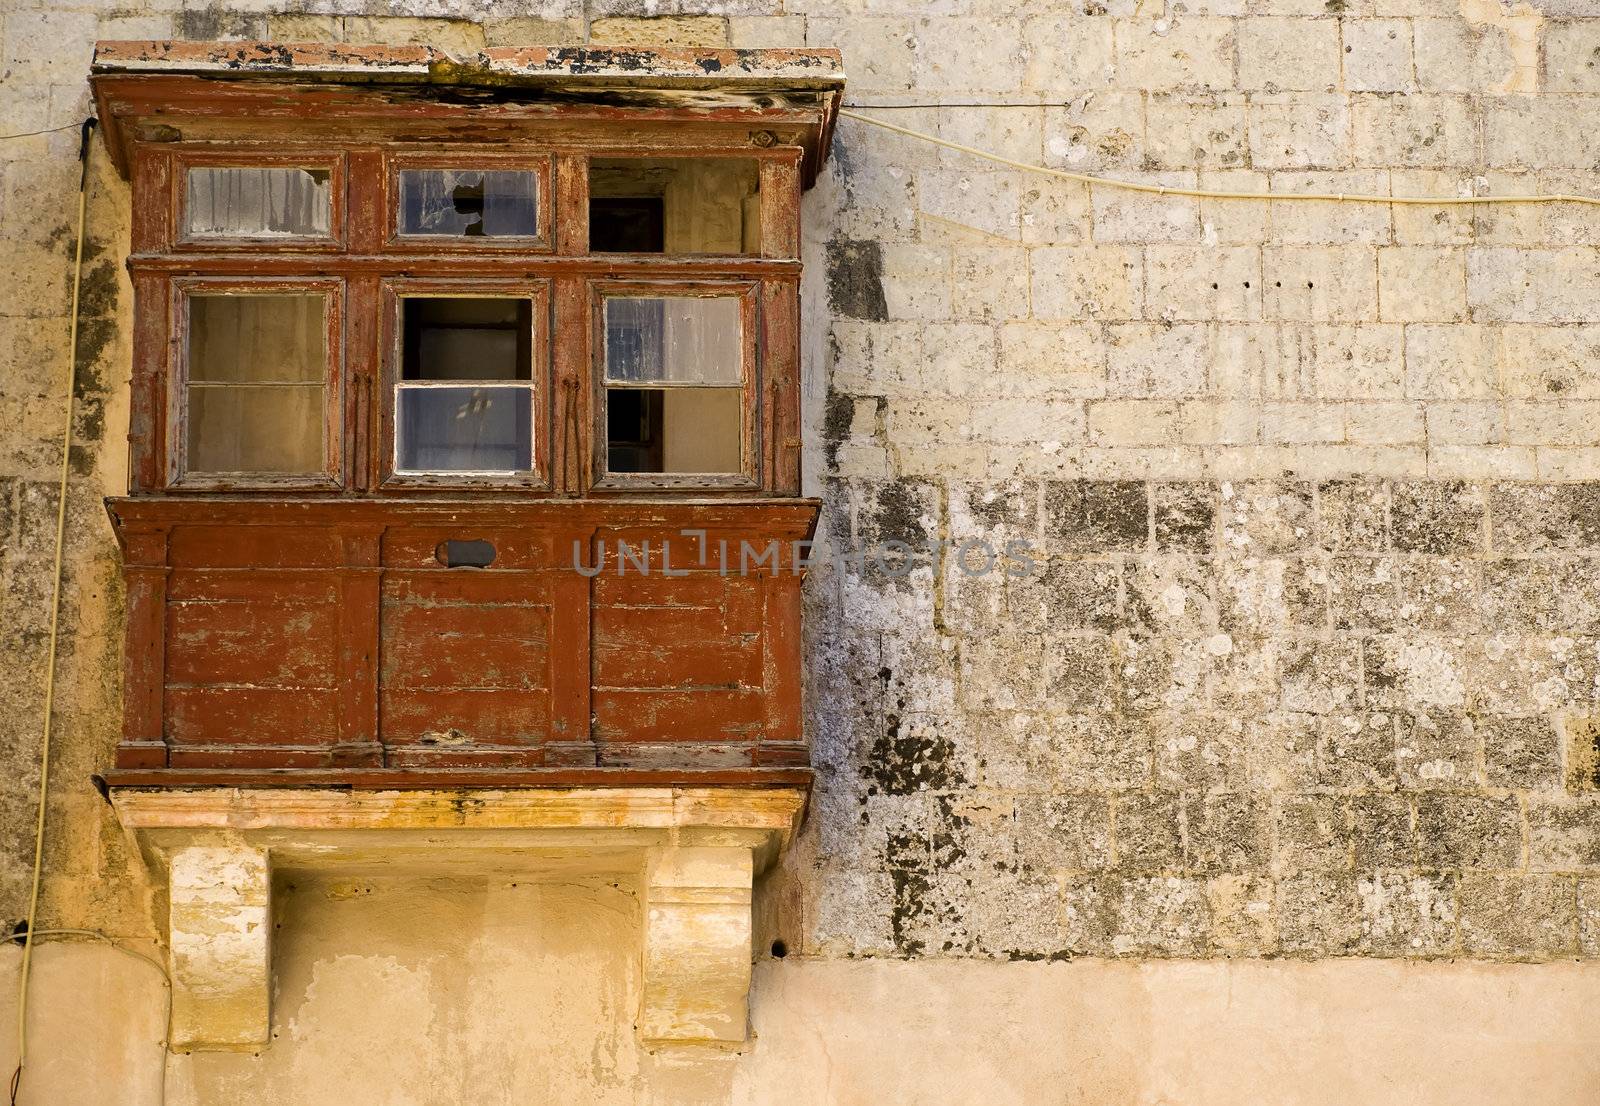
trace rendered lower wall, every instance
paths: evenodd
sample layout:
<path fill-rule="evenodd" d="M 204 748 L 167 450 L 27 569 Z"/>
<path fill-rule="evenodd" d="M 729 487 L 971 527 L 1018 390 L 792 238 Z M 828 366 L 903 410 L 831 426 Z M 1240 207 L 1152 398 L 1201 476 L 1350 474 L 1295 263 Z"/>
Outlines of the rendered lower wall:
<path fill-rule="evenodd" d="M 1600 996 L 1600 753 L 1600 222 L 1591 206 L 1399 207 L 1141 197 L 1027 174 L 844 120 L 826 173 L 806 199 L 805 379 L 808 488 L 827 497 L 825 562 L 808 584 L 808 726 L 820 779 L 798 846 L 758 892 L 759 949 L 784 940 L 790 956 L 759 963 L 752 999 L 757 1038 L 739 1057 L 641 1056 L 630 1033 L 634 901 L 621 888 L 311 887 L 284 894 L 275 1040 L 262 1057 L 174 1057 L 169 1102 L 737 1101 L 742 1102 L 1590 1102 L 1600 1097 L 1593 1009 Z M 464 2 L 15 3 L 1 15 L 0 143 L 0 694 L 0 919 L 24 916 L 31 856 L 81 118 L 95 37 L 425 41 L 451 49 L 576 40 L 842 47 L 856 105 L 887 120 L 1031 162 L 1174 185 L 1243 190 L 1464 194 L 1600 191 L 1600 11 L 1588 0 L 1199 0 L 1195 1 L 751 0 Z M 110 763 L 119 718 L 121 606 L 115 550 L 99 499 L 125 490 L 128 193 L 97 149 L 90 176 L 57 728 L 41 926 L 90 928 L 148 943 L 164 908 L 89 778 Z M 51 943 L 40 949 L 25 1104 L 156 1102 L 162 994 L 153 970 L 108 947 Z M 1035 541 L 1050 563 L 1029 579 L 922 565 L 901 576 L 848 562 L 864 546 L 971 539 Z"/>
<path fill-rule="evenodd" d="M 628 890 L 602 886 L 416 886 L 351 881 L 298 887 L 282 915 L 275 1040 L 261 1055 L 210 1054 L 170 1057 L 164 1099 L 171 1106 L 361 1103 L 365 1106 L 452 1106 L 464 1102 L 784 1104 L 788 1106 L 954 1103 L 1204 1106 L 1238 1103 L 1576 1106 L 1600 1095 L 1600 1056 L 1592 1024 L 1600 978 L 1578 964 L 1506 965 L 1361 961 L 1037 962 L 769 959 L 757 965 L 752 1039 L 739 1053 L 685 1049 L 646 1053 L 634 1043 L 637 966 L 624 954 L 637 903 Z M 163 990 L 154 969 L 105 947 L 51 945 L 39 954 L 30 1082 L 32 1100 L 66 1106 L 161 1103 Z M 0 971 L 0 996 L 10 999 L 17 956 L 8 953 Z M 10 1064 L 11 1036 L 0 1037 L 0 1062 Z"/>

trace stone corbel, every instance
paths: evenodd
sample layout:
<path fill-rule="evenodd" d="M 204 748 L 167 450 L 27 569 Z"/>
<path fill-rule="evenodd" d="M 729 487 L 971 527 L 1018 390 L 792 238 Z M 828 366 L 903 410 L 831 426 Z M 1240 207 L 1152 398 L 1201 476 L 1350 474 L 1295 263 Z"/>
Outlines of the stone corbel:
<path fill-rule="evenodd" d="M 752 961 L 752 884 L 786 846 L 804 810 L 805 791 L 792 788 L 625 788 L 378 792 L 272 789 L 114 789 L 112 803 L 153 870 L 168 878 L 170 970 L 173 987 L 170 1045 L 174 1050 L 255 1050 L 270 1040 L 273 871 L 331 870 L 384 855 L 445 874 L 522 868 L 535 880 L 541 870 L 570 870 L 574 858 L 591 858 L 595 871 L 637 879 L 642 899 L 640 1037 L 648 1043 L 736 1044 L 746 1038 Z"/>
<path fill-rule="evenodd" d="M 244 844 L 198 843 L 174 849 L 169 858 L 169 972 L 172 984 L 170 1046 L 175 1052 L 195 1049 L 254 1050 L 266 1044 L 270 1035 L 271 871 L 267 850 Z"/>

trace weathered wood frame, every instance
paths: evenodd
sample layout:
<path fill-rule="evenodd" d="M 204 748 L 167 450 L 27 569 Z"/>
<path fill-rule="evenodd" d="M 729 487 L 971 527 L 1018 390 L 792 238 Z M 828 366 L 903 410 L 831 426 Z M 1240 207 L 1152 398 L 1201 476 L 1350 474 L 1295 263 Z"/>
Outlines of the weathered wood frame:
<path fill-rule="evenodd" d="M 167 367 L 163 375 L 168 383 L 164 421 L 166 428 L 167 485 L 175 489 L 205 491 L 239 488 L 279 491 L 331 492 L 343 488 L 347 469 L 349 416 L 344 366 L 344 283 L 339 278 L 238 278 L 184 277 L 172 281 L 169 311 L 171 336 L 167 346 Z M 262 295 L 320 292 L 324 300 L 323 467 L 321 474 L 191 473 L 187 464 L 188 395 L 190 346 L 189 301 L 192 296 L 221 294 Z"/>
<path fill-rule="evenodd" d="M 238 152 L 188 148 L 176 152 L 170 174 L 170 202 L 171 220 L 167 238 L 173 251 L 258 251 L 262 248 L 337 253 L 346 249 L 347 158 L 341 150 L 320 155 L 313 152 L 271 153 L 249 147 Z M 277 168 L 324 169 L 330 172 L 330 190 L 329 235 L 283 235 L 261 236 L 237 235 L 193 235 L 186 230 L 188 170 L 196 168 L 270 169 Z"/>
<path fill-rule="evenodd" d="M 760 283 L 745 281 L 684 281 L 632 279 L 623 281 L 599 280 L 587 285 L 590 315 L 591 357 L 589 372 L 594 419 L 589 428 L 591 487 L 596 490 L 760 490 L 772 477 L 762 462 L 762 344 Z M 604 302 L 609 296 L 693 296 L 738 298 L 740 314 L 741 471 L 737 474 L 674 473 L 612 473 L 608 471 L 607 392 Z M 663 382 L 662 388 L 680 386 Z"/>
<path fill-rule="evenodd" d="M 552 449 L 551 419 L 553 374 L 550 356 L 552 330 L 550 283 L 546 280 L 517 281 L 459 279 L 455 280 L 388 277 L 381 279 L 381 304 L 379 374 L 372 405 L 378 411 L 374 437 L 363 445 L 370 453 L 369 469 L 375 473 L 375 490 L 383 492 L 409 492 L 422 489 L 513 489 L 549 491 Z M 511 298 L 532 300 L 533 325 L 530 374 L 532 401 L 533 470 L 528 474 L 496 473 L 405 472 L 398 470 L 398 385 L 401 379 L 402 339 L 400 316 L 401 300 L 424 296 L 452 298 Z"/>
<path fill-rule="evenodd" d="M 550 154 L 509 154 L 498 148 L 452 144 L 424 153 L 411 150 L 384 150 L 384 167 L 378 183 L 386 230 L 384 241 L 385 249 L 424 253 L 483 253 L 493 251 L 549 253 L 553 248 L 551 230 L 555 200 L 551 184 L 552 158 Z M 533 172 L 538 182 L 536 200 L 537 234 L 530 236 L 463 236 L 402 234 L 399 229 L 399 172 L 419 169 L 505 171 Z"/>
<path fill-rule="evenodd" d="M 339 418 L 343 460 L 332 489 L 345 492 L 518 489 L 529 494 L 564 495 L 663 493 L 796 495 L 800 487 L 798 351 L 800 147 L 686 149 L 660 146 L 555 148 L 546 154 L 473 156 L 441 142 L 439 154 L 397 153 L 387 145 L 312 146 L 268 155 L 250 141 L 227 145 L 135 143 L 135 187 L 167 198 L 168 209 L 154 212 L 139 204 L 129 265 L 135 288 L 134 385 L 132 396 L 130 489 L 135 493 L 237 491 L 312 486 L 276 479 L 190 482 L 175 478 L 172 345 L 181 321 L 170 305 L 173 285 L 190 280 L 279 282 L 285 286 L 330 278 L 343 281 Z M 537 336 L 552 376 L 536 438 L 540 478 L 527 480 L 433 478 L 393 480 L 388 363 L 391 359 L 385 286 L 401 281 L 450 283 L 487 289 L 518 284 L 547 288 L 547 328 Z M 630 284 L 708 288 L 739 286 L 751 289 L 743 317 L 747 345 L 746 464 L 743 476 L 730 479 L 679 476 L 615 479 L 593 461 L 603 444 L 593 288 Z M 757 159 L 763 191 L 761 255 L 589 255 L 587 158 L 621 156 L 626 155 Z M 179 197 L 189 164 L 267 165 L 338 164 L 336 210 L 343 248 L 277 239 L 177 243 Z M 463 168 L 480 164 L 530 166 L 542 173 L 541 210 L 549 220 L 550 243 L 474 247 L 491 239 L 408 236 L 393 244 L 392 174 L 397 164 Z"/>

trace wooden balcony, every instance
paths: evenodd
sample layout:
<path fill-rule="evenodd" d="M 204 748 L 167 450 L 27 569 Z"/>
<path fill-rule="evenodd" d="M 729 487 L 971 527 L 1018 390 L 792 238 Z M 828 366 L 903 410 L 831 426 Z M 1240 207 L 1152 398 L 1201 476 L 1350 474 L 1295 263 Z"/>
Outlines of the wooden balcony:
<path fill-rule="evenodd" d="M 324 498 L 275 500 L 175 496 L 114 499 L 107 504 L 123 551 L 127 593 L 125 721 L 111 786 L 441 788 L 477 787 L 803 785 L 809 776 L 800 700 L 801 559 L 819 510 L 813 500 L 705 501 Z M 448 566 L 459 550 L 489 564 Z"/>

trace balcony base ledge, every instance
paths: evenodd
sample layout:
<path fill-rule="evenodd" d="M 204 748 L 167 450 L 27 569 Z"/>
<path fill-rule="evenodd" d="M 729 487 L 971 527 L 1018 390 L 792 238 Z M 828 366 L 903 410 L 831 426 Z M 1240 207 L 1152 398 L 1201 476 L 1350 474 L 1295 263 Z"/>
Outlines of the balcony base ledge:
<path fill-rule="evenodd" d="M 272 879 L 276 872 L 315 870 L 436 872 L 459 875 L 515 873 L 529 878 L 578 872 L 636 875 L 643 900 L 641 1036 L 647 1043 L 740 1043 L 746 1038 L 751 962 L 751 898 L 754 879 L 775 861 L 797 830 L 806 802 L 805 788 L 608 788 L 355 791 L 275 788 L 111 788 L 110 801 L 150 868 L 168 886 L 168 965 L 173 988 L 169 1047 L 175 1050 L 259 1050 L 270 1038 Z"/>

